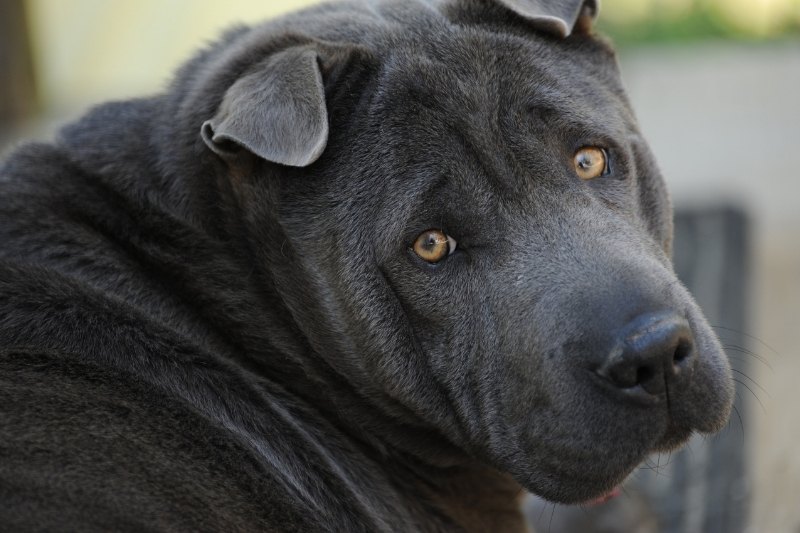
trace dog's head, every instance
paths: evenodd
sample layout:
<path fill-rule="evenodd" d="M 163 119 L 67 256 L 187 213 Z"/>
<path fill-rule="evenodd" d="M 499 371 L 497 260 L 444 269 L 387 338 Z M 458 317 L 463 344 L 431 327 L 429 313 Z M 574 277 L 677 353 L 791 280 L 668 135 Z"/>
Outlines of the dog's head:
<path fill-rule="evenodd" d="M 259 267 L 265 271 L 287 312 L 288 334 L 302 336 L 304 346 L 338 376 L 338 385 L 384 413 L 388 423 L 423 430 L 514 476 L 527 489 L 558 502 L 582 502 L 613 489 L 649 452 L 677 447 L 695 431 L 712 433 L 726 422 L 732 402 L 731 374 L 720 345 L 690 295 L 676 278 L 670 263 L 671 213 L 664 185 L 624 94 L 613 51 L 591 33 L 595 2 L 514 0 L 402 2 L 326 6 L 251 30 L 233 34 L 205 60 L 204 74 L 194 76 L 187 101 L 203 140 L 201 158 L 220 170 L 236 196 Z"/>

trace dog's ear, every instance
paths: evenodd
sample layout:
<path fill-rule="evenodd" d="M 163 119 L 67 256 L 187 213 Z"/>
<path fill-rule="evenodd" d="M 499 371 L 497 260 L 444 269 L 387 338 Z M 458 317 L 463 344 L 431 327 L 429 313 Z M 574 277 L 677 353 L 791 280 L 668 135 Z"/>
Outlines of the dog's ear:
<path fill-rule="evenodd" d="M 597 15 L 599 7 L 599 0 L 494 0 L 528 21 L 535 29 L 564 39 L 574 32 L 587 32 Z"/>
<path fill-rule="evenodd" d="M 273 54 L 256 68 L 236 81 L 227 91 L 214 117 L 202 124 L 201 136 L 209 148 L 225 159 L 244 149 L 267 161 L 295 167 L 308 166 L 320 157 L 328 141 L 328 117 L 323 82 L 316 50 L 310 46 L 298 46 Z"/>

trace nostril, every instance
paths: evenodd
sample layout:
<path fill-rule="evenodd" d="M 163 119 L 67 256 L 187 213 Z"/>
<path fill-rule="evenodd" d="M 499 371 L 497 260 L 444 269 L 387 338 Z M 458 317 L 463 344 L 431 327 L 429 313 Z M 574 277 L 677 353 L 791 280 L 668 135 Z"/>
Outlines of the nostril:
<path fill-rule="evenodd" d="M 642 366 L 637 369 L 636 376 L 636 384 L 641 385 L 646 383 L 650 381 L 655 377 L 656 373 L 655 369 L 650 366 Z"/>
<path fill-rule="evenodd" d="M 672 376 L 677 376 L 682 370 L 682 369 L 691 365 L 691 361 L 694 353 L 694 347 L 690 338 L 681 338 L 677 344 L 672 359 L 672 365 L 671 372 Z"/>
<path fill-rule="evenodd" d="M 627 395 L 650 397 L 661 397 L 665 394 L 667 387 L 679 386 L 678 380 L 683 382 L 694 358 L 694 347 L 691 330 L 685 318 L 670 312 L 641 315 L 617 332 L 615 347 L 605 360 L 595 371 L 615 388 L 625 391 Z"/>
<path fill-rule="evenodd" d="M 678 343 L 673 356 L 673 365 L 679 366 L 690 357 L 693 349 L 693 346 L 691 341 L 687 339 L 681 339 Z"/>
<path fill-rule="evenodd" d="M 648 362 L 634 361 L 627 361 L 623 359 L 607 367 L 600 370 L 600 374 L 610 381 L 612 384 L 621 389 L 631 389 L 635 387 L 640 386 L 646 390 L 656 392 L 654 389 L 664 382 L 662 366 Z"/>

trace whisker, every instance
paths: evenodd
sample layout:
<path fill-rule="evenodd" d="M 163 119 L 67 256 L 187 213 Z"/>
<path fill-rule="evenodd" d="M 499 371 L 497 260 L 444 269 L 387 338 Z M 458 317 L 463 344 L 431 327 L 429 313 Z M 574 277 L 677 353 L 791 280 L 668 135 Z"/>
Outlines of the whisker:
<path fill-rule="evenodd" d="M 666 463 L 662 464 L 661 461 L 662 454 L 657 454 L 654 464 L 652 456 L 645 459 L 643 465 L 645 466 L 640 465 L 639 469 L 650 471 L 654 473 L 658 477 L 663 477 L 670 480 L 670 475 L 664 472 L 664 469 L 670 464 L 671 460 L 671 454 L 669 455 Z"/>
<path fill-rule="evenodd" d="M 537 519 L 537 523 L 540 523 L 545 512 L 547 508 L 547 503 L 546 501 L 542 501 L 543 505 L 542 504 L 541 510 Z"/>
<path fill-rule="evenodd" d="M 742 417 L 739 410 L 736 406 L 736 404 L 740 404 L 744 401 L 738 389 L 735 392 L 735 399 L 734 404 L 732 407 L 732 411 L 738 421 L 738 423 L 740 430 L 740 436 L 744 442 L 744 426 Z M 732 415 L 723 429 L 721 430 L 720 435 L 724 434 L 727 435 L 735 431 L 734 417 Z"/>
<path fill-rule="evenodd" d="M 734 368 L 730 369 L 747 379 L 756 387 L 762 392 L 770 398 L 772 397 L 764 387 L 763 387 L 756 381 L 746 373 Z"/>
<path fill-rule="evenodd" d="M 652 465 L 641 465 L 639 468 L 640 470 L 654 473 L 657 477 L 659 475 L 659 471 Z"/>
<path fill-rule="evenodd" d="M 649 456 L 645 458 L 644 463 L 649 467 L 654 470 L 655 470 L 655 463 L 653 463 L 652 456 Z"/>
<path fill-rule="evenodd" d="M 694 451 L 692 448 L 692 443 L 693 442 L 689 441 L 684 448 L 687 452 L 693 459 L 693 461 L 695 457 L 694 455 Z"/>
<path fill-rule="evenodd" d="M 744 364 L 750 363 L 752 360 L 752 358 L 743 357 L 740 355 L 732 353 L 729 350 L 727 353 L 729 360 L 740 362 Z M 763 363 L 770 371 L 774 372 L 774 369 L 765 361 L 761 360 L 757 362 Z"/>
<path fill-rule="evenodd" d="M 650 463 L 649 458 L 645 458 L 643 462 L 637 467 L 637 471 L 646 471 L 655 472 L 655 470 L 654 466 Z"/>
<path fill-rule="evenodd" d="M 753 396 L 759 404 L 761 407 L 764 414 L 767 414 L 767 411 L 760 399 L 753 390 L 753 389 L 748 386 L 747 384 L 740 380 L 735 378 L 732 378 L 734 382 L 738 383 L 747 389 Z"/>
<path fill-rule="evenodd" d="M 771 346 L 757 337 L 751 335 L 739 330 L 718 325 L 713 325 L 712 323 L 711 327 L 715 329 L 720 329 L 726 331 L 733 332 L 739 334 L 756 341 L 768 349 L 772 352 L 779 357 L 781 356 L 779 352 Z"/>
<path fill-rule="evenodd" d="M 662 453 L 658 453 L 658 463 L 660 467 L 666 467 L 670 465 L 672 456 L 671 453 L 668 453 L 665 461 L 663 462 L 662 463 L 662 459 L 664 459 L 664 454 Z"/>
<path fill-rule="evenodd" d="M 733 410 L 739 422 L 740 427 L 742 444 L 744 444 L 745 436 L 743 421 L 740 413 L 738 409 L 734 404 L 733 406 Z"/>
<path fill-rule="evenodd" d="M 767 358 L 759 354 L 741 346 L 732 344 L 727 344 L 723 343 L 723 347 L 727 350 L 731 350 L 742 354 L 750 356 L 765 364 L 769 368 L 773 371 L 773 368 L 767 359 Z"/>

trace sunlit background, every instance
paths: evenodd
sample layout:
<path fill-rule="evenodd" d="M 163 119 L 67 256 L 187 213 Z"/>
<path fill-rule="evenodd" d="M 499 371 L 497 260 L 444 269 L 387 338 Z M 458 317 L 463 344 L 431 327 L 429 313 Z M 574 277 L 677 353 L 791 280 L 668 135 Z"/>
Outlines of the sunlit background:
<path fill-rule="evenodd" d="M 220 31 L 234 23 L 261 20 L 304 5 L 313 4 L 315 0 L 229 0 L 222 2 L 181 0 L 26 0 L 25 4 L 31 36 L 32 53 L 41 109 L 50 112 L 70 110 L 94 101 L 149 92 L 163 86 L 174 68 L 201 44 L 214 38 Z M 693 43 L 710 39 L 737 39 L 750 44 L 765 40 L 785 39 L 800 29 L 800 0 L 602 0 L 601 27 L 625 45 L 648 43 Z"/>
<path fill-rule="evenodd" d="M 744 401 L 744 429 L 741 438 L 745 451 L 747 519 L 741 530 L 756 533 L 800 533 L 800 245 L 800 0 L 602 0 L 599 27 L 618 43 L 623 75 L 642 125 L 673 191 L 676 206 L 700 210 L 728 206 L 747 214 L 749 282 L 746 297 L 748 349 L 755 353 L 744 380 L 752 391 Z M 78 117 L 92 102 L 150 94 L 164 88 L 176 66 L 231 24 L 252 22 L 309 4 L 314 0 L 114 0 L 0 0 L 0 152 L 7 152 L 20 138 L 49 136 L 58 123 Z"/>

